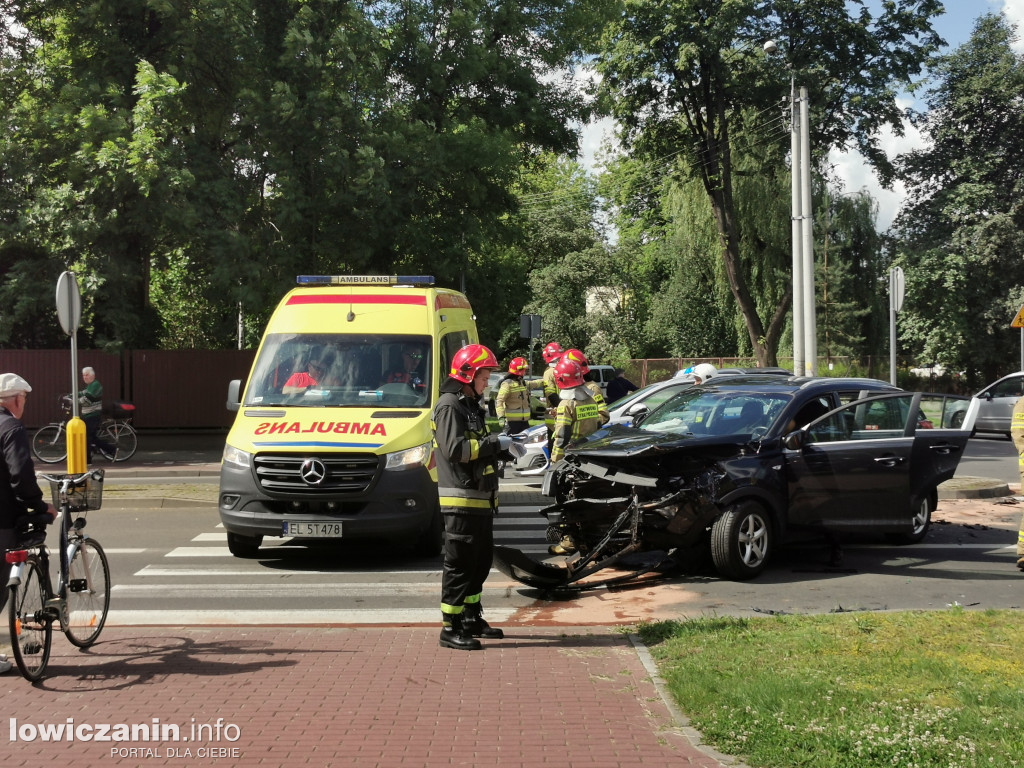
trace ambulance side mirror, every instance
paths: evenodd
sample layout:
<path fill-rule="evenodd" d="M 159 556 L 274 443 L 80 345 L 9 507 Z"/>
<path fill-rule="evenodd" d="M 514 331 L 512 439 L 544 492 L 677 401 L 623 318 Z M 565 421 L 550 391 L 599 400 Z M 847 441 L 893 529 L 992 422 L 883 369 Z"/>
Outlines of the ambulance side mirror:
<path fill-rule="evenodd" d="M 237 412 L 240 407 L 240 394 L 241 380 L 233 380 L 229 382 L 226 408 L 230 411 Z"/>

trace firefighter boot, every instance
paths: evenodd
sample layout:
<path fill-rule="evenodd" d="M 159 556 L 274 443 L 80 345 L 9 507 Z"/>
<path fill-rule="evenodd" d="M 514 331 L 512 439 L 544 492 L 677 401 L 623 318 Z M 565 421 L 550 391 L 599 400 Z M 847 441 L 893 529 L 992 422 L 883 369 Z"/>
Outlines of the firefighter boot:
<path fill-rule="evenodd" d="M 465 605 L 463 616 L 463 630 L 473 637 L 489 639 L 502 639 L 504 635 L 500 628 L 491 627 L 482 615 L 482 606 L 478 603 L 474 603 Z"/>
<path fill-rule="evenodd" d="M 550 554 L 557 555 L 567 555 L 574 554 L 577 550 L 577 549 L 572 539 L 569 535 L 564 535 L 559 543 L 549 546 L 548 550 Z"/>
<path fill-rule="evenodd" d="M 475 639 L 464 624 L 462 614 L 443 614 L 443 622 L 440 637 L 440 646 L 460 650 L 478 650 L 482 647 L 479 641 Z"/>

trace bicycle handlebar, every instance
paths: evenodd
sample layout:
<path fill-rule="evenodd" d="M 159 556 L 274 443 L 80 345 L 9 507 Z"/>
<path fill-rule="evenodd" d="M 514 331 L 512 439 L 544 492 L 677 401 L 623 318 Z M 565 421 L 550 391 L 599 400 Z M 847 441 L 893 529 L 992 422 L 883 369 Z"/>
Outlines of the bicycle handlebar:
<path fill-rule="evenodd" d="M 49 482 L 61 483 L 68 482 L 71 486 L 75 486 L 82 482 L 92 475 L 94 480 L 99 481 L 103 479 L 103 471 L 98 469 L 94 469 L 77 475 L 64 474 L 56 475 L 50 475 L 42 473 L 37 473 L 37 477 L 41 478 Z"/>

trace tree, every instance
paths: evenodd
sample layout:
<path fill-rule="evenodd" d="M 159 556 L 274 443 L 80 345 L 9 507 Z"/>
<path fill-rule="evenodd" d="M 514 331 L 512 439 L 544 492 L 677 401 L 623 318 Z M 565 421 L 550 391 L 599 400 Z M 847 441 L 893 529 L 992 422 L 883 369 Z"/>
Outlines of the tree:
<path fill-rule="evenodd" d="M 999 14 L 980 17 L 968 42 L 939 60 L 933 71 L 937 82 L 926 94 L 927 111 L 913 115 L 928 143 L 926 148 L 899 157 L 897 168 L 907 188 L 907 199 L 894 225 L 898 261 L 905 269 L 907 299 L 899 318 L 902 341 L 924 360 L 942 362 L 954 370 L 966 369 L 974 379 L 979 371 L 984 382 L 1015 368 L 1016 334 L 1008 325 L 1024 300 L 1024 171 L 1019 160 L 1024 152 L 1024 61 L 1012 51 L 1015 29 Z"/>
<path fill-rule="evenodd" d="M 597 66 L 603 77 L 600 90 L 602 102 L 622 125 L 622 139 L 639 157 L 650 160 L 678 155 L 684 157 L 683 173 L 701 183 L 712 205 L 725 274 L 745 325 L 750 344 L 761 364 L 773 366 L 788 296 L 779 289 L 779 305 L 760 309 L 741 256 L 745 233 L 737 214 L 735 194 L 734 137 L 741 130 L 752 136 L 770 133 L 775 107 L 786 86 L 782 67 L 765 59 L 759 44 L 772 37 L 785 51 L 792 71 L 809 89 L 812 108 L 812 144 L 819 159 L 831 148 L 854 142 L 888 179 L 891 170 L 877 143 L 878 131 L 887 124 L 899 131 L 901 115 L 895 100 L 896 85 L 908 84 L 940 41 L 930 27 L 930 19 L 942 11 L 938 0 L 887 2 L 876 19 L 863 7 L 854 15 L 845 0 L 673 0 L 669 2 L 625 1 L 623 13 L 607 28 Z M 783 142 L 776 141 L 776 155 Z"/>
<path fill-rule="evenodd" d="M 0 245 L 23 239 L 83 274 L 91 333 L 96 341 L 133 347 L 176 338 L 233 340 L 239 301 L 251 325 L 261 320 L 297 273 L 358 271 L 434 273 L 441 284 L 458 285 L 472 254 L 506 240 L 519 170 L 540 152 L 575 153 L 574 123 L 590 111 L 571 80 L 572 68 L 597 34 L 609 4 L 546 0 L 526 6 L 475 1 L 457 4 L 415 0 L 353 4 L 326 0 L 213 0 L 197 5 L 27 0 L 10 8 L 22 37 L 8 37 L 0 55 L 0 89 L 4 96 L 0 164 L 16 192 L 0 200 L 4 210 L 20 204 L 21 214 Z M 153 269 L 171 282 L 186 274 L 201 283 L 175 308 L 175 292 L 162 291 L 153 311 Z M 165 334 L 159 318 L 195 317 L 189 306 L 205 307 L 203 328 Z M 20 290 L 34 292 L 44 288 L 21 284 Z"/>

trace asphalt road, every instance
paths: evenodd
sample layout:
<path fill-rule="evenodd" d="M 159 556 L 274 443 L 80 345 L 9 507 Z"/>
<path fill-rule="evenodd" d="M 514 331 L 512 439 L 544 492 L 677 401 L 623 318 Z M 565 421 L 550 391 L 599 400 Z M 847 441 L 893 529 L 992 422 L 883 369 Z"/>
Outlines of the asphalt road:
<path fill-rule="evenodd" d="M 1007 483 L 1017 484 L 1021 481 L 1018 467 L 1018 455 L 1012 441 L 1002 436 L 986 436 L 970 439 L 957 470 L 957 476 L 975 476 L 995 478 Z"/>
<path fill-rule="evenodd" d="M 345 543 L 317 549 L 271 540 L 257 560 L 232 558 L 214 506 L 141 510 L 107 509 L 91 514 L 88 529 L 107 548 L 113 577 L 111 625 L 306 624 L 435 624 L 440 587 L 440 558 L 418 559 L 386 543 Z M 972 608 L 1020 608 L 1022 575 L 1014 566 L 1015 529 L 936 523 L 923 544 L 901 547 L 869 539 L 846 542 L 841 563 L 831 564 L 828 549 L 818 539 L 794 544 L 779 552 L 767 571 L 751 583 L 721 580 L 710 570 L 664 576 L 628 589 L 596 589 L 568 595 L 543 594 L 493 572 L 485 588 L 484 601 L 489 619 L 505 624 L 542 625 L 605 624 L 706 615 L 743 616 L 774 613 L 817 613 L 844 610 L 939 609 L 958 604 Z M 520 547 L 536 558 L 546 557 L 542 520 L 535 507 L 507 507 L 497 519 L 496 543 Z"/>

